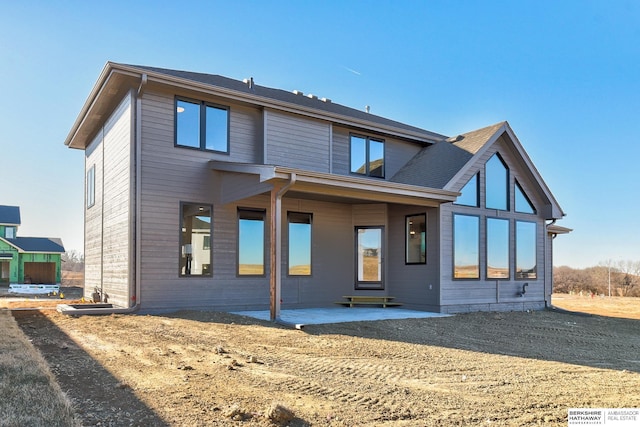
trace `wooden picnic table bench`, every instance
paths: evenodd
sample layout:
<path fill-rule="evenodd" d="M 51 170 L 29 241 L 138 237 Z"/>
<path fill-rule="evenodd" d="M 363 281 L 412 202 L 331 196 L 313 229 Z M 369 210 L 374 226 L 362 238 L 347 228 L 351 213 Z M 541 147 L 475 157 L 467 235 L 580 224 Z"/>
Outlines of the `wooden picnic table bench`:
<path fill-rule="evenodd" d="M 350 295 L 348 296 L 342 296 L 347 301 L 339 301 L 335 303 L 338 304 L 353 307 L 356 305 L 382 305 L 383 308 L 394 306 L 401 306 L 402 303 L 395 302 L 391 302 L 396 298 L 392 296 L 356 296 Z"/>

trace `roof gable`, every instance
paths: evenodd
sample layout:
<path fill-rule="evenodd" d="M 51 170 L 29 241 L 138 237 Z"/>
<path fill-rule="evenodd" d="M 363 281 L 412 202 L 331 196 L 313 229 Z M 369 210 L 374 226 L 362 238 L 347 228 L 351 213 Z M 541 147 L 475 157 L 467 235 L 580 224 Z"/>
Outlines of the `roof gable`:
<path fill-rule="evenodd" d="M 57 238 L 24 237 L 15 237 L 17 238 L 10 239 L 0 238 L 2 240 L 22 252 L 56 253 L 64 253 L 65 251 L 61 239 Z"/>
<path fill-rule="evenodd" d="M 12 206 L 0 205 L 0 224 L 5 225 L 14 225 L 16 226 L 21 224 L 20 216 L 20 208 L 16 206 Z"/>
<path fill-rule="evenodd" d="M 496 141 L 501 140 L 508 144 L 527 170 L 543 197 L 548 200 L 550 211 L 546 214 L 548 218 L 562 218 L 564 213 L 508 123 L 502 122 L 484 128 L 457 136 L 424 148 L 391 178 L 392 181 L 416 185 L 422 185 L 450 191 L 459 191 L 466 183 L 469 169 L 474 167 L 485 152 L 491 148 Z"/>
<path fill-rule="evenodd" d="M 502 122 L 497 124 L 450 138 L 424 148 L 391 178 L 391 181 L 443 189 L 449 186 L 454 177 L 462 170 L 487 143 L 496 139 L 498 130 L 502 128 L 506 122 Z"/>

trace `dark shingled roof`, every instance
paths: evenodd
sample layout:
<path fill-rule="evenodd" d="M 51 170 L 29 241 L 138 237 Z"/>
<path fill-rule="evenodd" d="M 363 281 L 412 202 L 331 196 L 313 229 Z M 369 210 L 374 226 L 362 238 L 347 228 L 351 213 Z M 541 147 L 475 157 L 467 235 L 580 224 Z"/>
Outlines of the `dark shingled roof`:
<path fill-rule="evenodd" d="M 401 169 L 392 177 L 391 181 L 400 183 L 425 186 L 433 188 L 443 189 L 450 181 L 495 134 L 507 122 L 501 122 L 494 125 L 460 135 L 424 148 L 419 152 Z"/>
<path fill-rule="evenodd" d="M 65 251 L 61 239 L 57 238 L 22 237 L 19 237 L 11 239 L 4 239 L 14 246 L 26 252 L 65 253 Z"/>
<path fill-rule="evenodd" d="M 20 208 L 16 206 L 12 206 L 0 205 L 0 224 L 20 225 Z"/>
<path fill-rule="evenodd" d="M 427 138 L 438 140 L 446 138 L 445 136 L 423 129 L 406 124 L 335 103 L 322 101 L 318 98 L 311 98 L 307 96 L 289 91 L 262 86 L 255 84 L 250 89 L 248 84 L 241 81 L 218 75 L 168 69 L 136 65 L 120 64 L 124 66 L 133 67 L 152 72 L 163 74 L 209 85 L 220 87 L 277 101 L 289 103 L 330 113 L 367 121 L 382 125 L 394 127 L 408 131 L 422 133 Z"/>

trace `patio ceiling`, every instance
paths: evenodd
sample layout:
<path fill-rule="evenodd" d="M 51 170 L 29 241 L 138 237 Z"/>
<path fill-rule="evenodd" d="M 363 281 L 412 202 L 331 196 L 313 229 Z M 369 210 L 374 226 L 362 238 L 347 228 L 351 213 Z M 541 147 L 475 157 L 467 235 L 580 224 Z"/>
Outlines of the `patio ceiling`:
<path fill-rule="evenodd" d="M 344 203 L 364 203 L 368 202 L 389 203 L 436 207 L 443 203 L 454 201 L 459 194 L 455 192 L 391 182 L 379 179 L 330 174 L 292 168 L 270 165 L 246 164 L 217 161 L 211 161 L 210 166 L 212 170 L 224 173 L 224 184 L 236 189 L 236 184 L 243 187 L 243 191 L 235 197 L 227 193 L 221 198 L 227 203 L 252 195 L 262 194 L 270 191 L 273 185 L 280 183 L 291 183 L 286 196 Z M 250 182 L 254 184 L 252 189 L 246 188 Z"/>

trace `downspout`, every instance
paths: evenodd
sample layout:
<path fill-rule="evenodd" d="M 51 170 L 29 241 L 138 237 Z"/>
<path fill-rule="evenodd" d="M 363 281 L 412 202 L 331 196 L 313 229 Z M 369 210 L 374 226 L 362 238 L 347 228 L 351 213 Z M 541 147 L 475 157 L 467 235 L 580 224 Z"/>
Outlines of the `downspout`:
<path fill-rule="evenodd" d="M 126 314 L 133 313 L 139 310 L 141 302 L 140 295 L 140 278 L 141 274 L 140 270 L 141 236 L 140 222 L 141 214 L 140 198 L 141 194 L 141 181 L 140 177 L 141 169 L 141 147 L 142 141 L 141 137 L 142 129 L 141 119 L 142 105 L 141 97 L 148 80 L 147 74 L 142 74 L 140 83 L 135 98 L 135 133 L 134 140 L 135 148 L 134 152 L 135 160 L 135 174 L 134 225 L 135 229 L 133 234 L 135 255 L 133 260 L 134 278 L 135 283 L 134 285 L 135 293 L 129 298 L 135 304 L 127 308 L 99 307 L 82 309 L 84 308 L 77 309 L 67 304 L 58 305 L 57 311 L 63 314 L 76 316 L 82 314 L 90 315 L 107 314 Z M 103 173 L 103 186 L 104 184 L 104 171 Z"/>
<path fill-rule="evenodd" d="M 302 327 L 298 325 L 293 325 L 280 319 L 281 293 L 281 269 L 282 255 L 281 251 L 282 241 L 281 237 L 282 223 L 282 205 L 282 196 L 296 183 L 296 173 L 291 173 L 288 182 L 274 194 L 275 188 L 272 192 L 272 208 L 274 213 L 272 217 L 271 226 L 272 234 L 271 236 L 272 258 L 275 252 L 275 260 L 271 261 L 271 267 L 270 317 L 272 321 L 288 326 L 295 326 L 297 329 Z"/>

